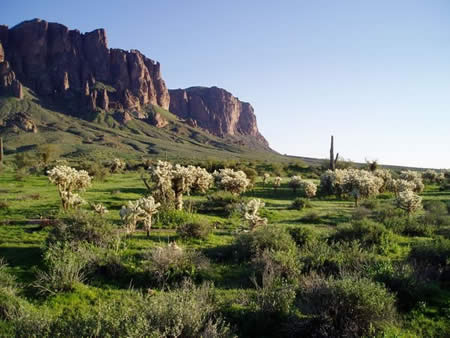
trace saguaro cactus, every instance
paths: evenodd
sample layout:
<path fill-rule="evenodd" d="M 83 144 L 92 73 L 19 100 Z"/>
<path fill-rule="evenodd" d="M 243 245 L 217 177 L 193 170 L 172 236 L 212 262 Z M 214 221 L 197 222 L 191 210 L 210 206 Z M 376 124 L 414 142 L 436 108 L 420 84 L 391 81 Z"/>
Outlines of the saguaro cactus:
<path fill-rule="evenodd" d="M 339 153 L 336 154 L 336 157 L 334 157 L 334 137 L 332 134 L 331 138 L 330 155 L 330 170 L 334 171 L 336 168 L 337 161 L 338 159 Z"/>

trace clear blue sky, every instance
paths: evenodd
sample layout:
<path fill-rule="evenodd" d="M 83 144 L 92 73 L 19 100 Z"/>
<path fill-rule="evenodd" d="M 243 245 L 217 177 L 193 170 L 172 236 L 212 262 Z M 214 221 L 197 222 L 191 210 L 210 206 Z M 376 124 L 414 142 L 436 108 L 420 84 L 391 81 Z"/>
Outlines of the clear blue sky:
<path fill-rule="evenodd" d="M 334 133 L 337 150 L 346 158 L 357 161 L 376 158 L 380 163 L 443 168 L 450 168 L 450 2 L 446 0 L 418 1 L 414 0 L 338 1 L 312 0 L 308 1 L 206 0 L 178 1 L 174 0 L 148 1 L 17 1 L 5 1 L 0 12 L 0 23 L 12 26 L 24 20 L 38 17 L 46 20 L 59 22 L 83 32 L 102 27 L 106 29 L 110 47 L 140 50 L 149 57 L 161 62 L 163 76 L 169 88 L 181 88 L 198 85 L 223 87 L 254 106 L 260 129 L 274 149 L 282 153 L 315 157 L 327 157 L 329 148 L 329 136 Z"/>

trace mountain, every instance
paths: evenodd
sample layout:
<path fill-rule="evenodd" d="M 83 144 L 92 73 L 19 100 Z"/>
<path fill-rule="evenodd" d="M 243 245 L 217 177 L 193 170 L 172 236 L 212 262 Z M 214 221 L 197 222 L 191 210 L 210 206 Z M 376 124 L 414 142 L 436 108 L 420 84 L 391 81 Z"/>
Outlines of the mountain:
<path fill-rule="evenodd" d="M 233 154 L 250 153 L 254 151 L 274 154 L 264 137 L 259 133 L 253 108 L 249 103 L 242 102 L 224 89 L 197 87 L 169 91 L 162 77 L 160 64 L 148 58 L 137 50 L 109 49 L 105 30 L 99 29 L 86 33 L 70 29 L 60 23 L 52 23 L 38 19 L 23 22 L 11 28 L 0 26 L 0 134 L 5 137 L 10 151 L 14 149 L 29 149 L 40 144 L 51 143 L 57 139 L 61 144 L 65 142 L 64 137 L 77 143 L 104 146 L 101 140 L 115 134 L 118 128 L 121 132 L 120 142 L 115 142 L 117 147 L 150 154 L 161 151 L 184 151 L 179 145 L 168 146 L 168 142 L 190 142 L 199 147 L 200 154 L 206 146 L 217 155 L 226 150 Z M 124 146 L 133 142 L 158 145 L 158 138 L 164 139 L 164 146 L 150 151 L 148 146 Z M 87 139 L 79 136 L 92 129 L 102 129 L 103 139 L 91 134 Z M 67 133 L 71 126 L 70 137 L 60 133 Z M 78 139 L 74 140 L 72 135 L 77 135 Z M 25 137 L 24 133 L 33 134 Z M 193 148 L 187 153 L 192 154 Z"/>
<path fill-rule="evenodd" d="M 204 87 L 193 87 L 185 89 L 169 90 L 170 98 L 170 111 L 181 118 L 186 119 L 192 123 L 205 129 L 218 136 L 231 135 L 247 135 L 252 137 L 259 142 L 268 147 L 268 143 L 264 137 L 259 133 L 253 108 L 249 103 L 241 101 L 230 93 L 223 89 L 215 87 L 208 88 Z"/>

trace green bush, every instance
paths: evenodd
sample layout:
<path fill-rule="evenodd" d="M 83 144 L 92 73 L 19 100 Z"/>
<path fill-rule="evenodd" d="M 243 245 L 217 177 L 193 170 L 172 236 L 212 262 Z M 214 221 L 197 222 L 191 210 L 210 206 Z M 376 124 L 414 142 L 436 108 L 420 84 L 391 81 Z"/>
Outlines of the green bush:
<path fill-rule="evenodd" d="M 274 251 L 287 252 L 292 251 L 296 253 L 297 249 L 294 241 L 285 228 L 268 225 L 270 226 L 258 227 L 254 232 L 240 234 L 234 241 L 234 247 L 239 260 L 247 260 L 256 257 L 258 253 L 262 253 L 266 249 Z"/>
<path fill-rule="evenodd" d="M 211 232 L 212 227 L 211 226 L 207 221 L 202 220 L 196 222 L 183 224 L 181 225 L 177 228 L 177 233 L 181 238 L 186 239 L 190 238 L 201 239 L 203 240 L 207 238 Z"/>
<path fill-rule="evenodd" d="M 97 215 L 86 211 L 81 210 L 66 214 L 63 218 L 59 219 L 50 232 L 47 239 L 47 245 L 50 246 L 56 243 L 75 243 L 86 242 L 99 247 L 116 247 L 120 242 L 119 232 L 113 226 L 109 221 Z"/>
<path fill-rule="evenodd" d="M 209 268 L 209 262 L 207 258 L 193 249 L 182 248 L 174 243 L 171 243 L 167 245 L 154 248 L 145 254 L 146 261 L 144 263 L 146 272 L 152 285 L 163 287 L 177 283 L 186 278 L 197 279 L 201 279 L 201 274 Z"/>
<path fill-rule="evenodd" d="M 434 233 L 436 229 L 434 225 L 429 223 L 425 223 L 423 219 L 408 219 L 406 223 L 405 222 L 404 227 L 400 234 L 402 234 L 406 236 L 422 236 L 429 237 Z"/>
<path fill-rule="evenodd" d="M 359 240 L 363 246 L 367 248 L 375 248 L 381 251 L 387 250 L 393 242 L 393 236 L 391 231 L 387 230 L 385 226 L 371 220 L 366 219 L 359 221 L 355 221 L 350 224 L 339 225 L 336 232 L 331 239 L 335 241 L 352 241 Z"/>
<path fill-rule="evenodd" d="M 435 278 L 440 278 L 446 281 L 450 281 L 450 239 L 440 238 L 429 241 L 423 242 L 412 247 L 408 257 L 411 262 L 415 263 L 418 269 L 427 270 L 428 274 L 432 274 L 438 276 Z"/>
<path fill-rule="evenodd" d="M 155 227 L 164 228 L 175 229 L 180 226 L 184 224 L 196 222 L 196 216 L 193 214 L 183 210 L 168 209 L 164 209 L 156 214 L 155 221 Z"/>
<path fill-rule="evenodd" d="M 301 210 L 305 208 L 311 208 L 311 204 L 310 201 L 304 198 L 296 197 L 298 198 L 295 198 L 291 205 L 291 208 L 297 210 Z"/>
<path fill-rule="evenodd" d="M 348 276 L 341 279 L 326 278 L 313 275 L 303 279 L 300 286 L 299 305 L 300 310 L 309 317 L 301 321 L 300 326 L 302 335 L 306 336 L 347 337 L 373 336 L 383 332 L 384 327 L 395 322 L 397 317 L 394 304 L 396 299 L 383 286 L 368 279 Z"/>
<path fill-rule="evenodd" d="M 309 211 L 306 215 L 301 218 L 302 222 L 306 223 L 315 224 L 320 222 L 320 215 L 317 211 L 311 210 L 313 211 Z"/>
<path fill-rule="evenodd" d="M 372 213 L 373 212 L 369 209 L 365 207 L 361 206 L 357 207 L 352 211 L 352 219 L 355 220 L 362 220 L 368 218 Z"/>
<path fill-rule="evenodd" d="M 226 191 L 217 191 L 207 196 L 207 200 L 200 206 L 201 210 L 205 212 L 213 212 L 223 214 L 229 216 L 237 207 L 242 201 L 242 198 L 239 196 Z"/>
<path fill-rule="evenodd" d="M 44 254 L 44 262 L 46 269 L 37 271 L 36 281 L 33 284 L 39 294 L 54 294 L 59 292 L 72 291 L 77 283 L 82 283 L 85 279 L 90 270 L 90 266 L 95 257 L 90 248 L 83 245 L 72 246 L 68 243 L 61 244 L 57 243 L 48 247 Z"/>
<path fill-rule="evenodd" d="M 302 247 L 306 245 L 311 243 L 316 240 L 316 237 L 315 232 L 307 228 L 301 227 L 297 227 L 295 228 L 289 228 L 288 231 L 291 236 L 298 247 Z"/>
<path fill-rule="evenodd" d="M 374 199 L 366 199 L 368 200 L 364 200 L 361 204 L 361 206 L 367 209 L 371 210 L 375 210 L 379 208 L 380 204 L 380 202 L 378 200 Z"/>

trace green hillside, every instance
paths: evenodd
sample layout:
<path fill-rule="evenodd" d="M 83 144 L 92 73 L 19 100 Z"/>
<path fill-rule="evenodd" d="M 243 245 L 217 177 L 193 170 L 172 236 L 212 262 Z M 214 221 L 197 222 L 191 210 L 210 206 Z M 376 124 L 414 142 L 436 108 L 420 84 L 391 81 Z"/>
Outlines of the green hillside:
<path fill-rule="evenodd" d="M 92 159 L 109 158 L 116 156 L 123 158 L 137 158 L 159 156 L 170 158 L 212 159 L 239 158 L 273 160 L 278 161 L 283 160 L 282 156 L 267 150 L 248 139 L 243 137 L 237 137 L 219 138 L 199 128 L 193 128 L 184 123 L 171 113 L 157 106 L 148 106 L 143 108 L 150 115 L 158 112 L 168 123 L 164 128 L 158 128 L 142 120 L 134 119 L 124 124 L 118 122 L 113 112 L 100 111 L 89 121 L 68 115 L 58 106 L 49 108 L 44 104 L 27 89 L 23 101 L 12 97 L 0 97 L 0 121 L 4 121 L 15 113 L 19 112 L 26 113 L 37 126 L 37 133 L 23 131 L 18 128 L 0 128 L 0 135 L 4 137 L 6 155 L 35 149 L 39 146 L 49 144 L 57 145 L 60 155 L 68 157 L 77 157 L 81 156 Z"/>

